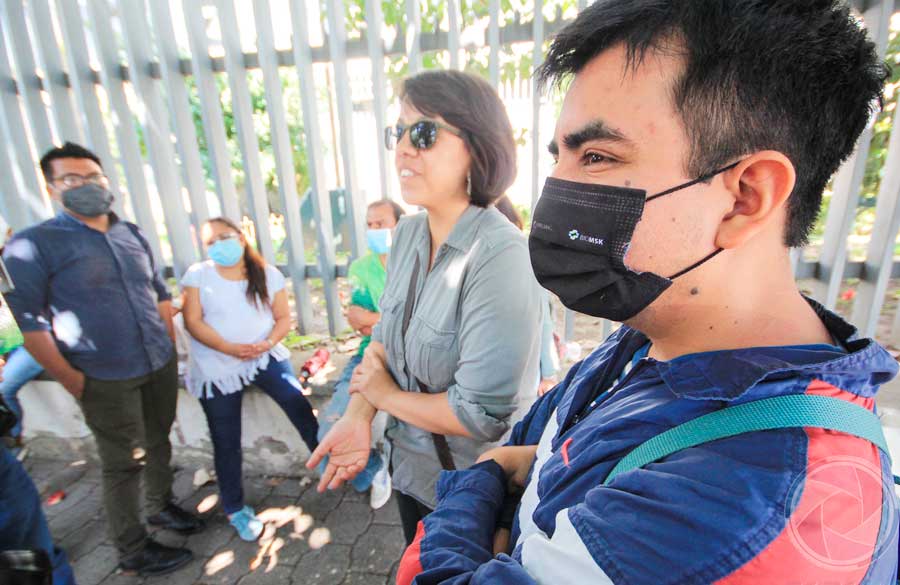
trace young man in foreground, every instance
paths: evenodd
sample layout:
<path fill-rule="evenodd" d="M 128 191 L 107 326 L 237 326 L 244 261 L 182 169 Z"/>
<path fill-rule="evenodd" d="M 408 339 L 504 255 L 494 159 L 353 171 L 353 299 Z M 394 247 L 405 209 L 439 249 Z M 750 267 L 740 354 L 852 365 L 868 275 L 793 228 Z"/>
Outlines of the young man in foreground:
<path fill-rule="evenodd" d="M 613 467 L 643 442 L 697 417 L 755 401 L 784 396 L 825 396 L 873 411 L 876 389 L 896 374 L 898 364 L 874 341 L 856 339 L 853 327 L 800 294 L 793 279 L 788 248 L 803 245 L 817 215 L 827 181 L 849 154 L 880 98 L 886 72 L 865 32 L 842 2 L 781 0 L 598 0 L 555 38 L 539 75 L 544 82 L 570 81 L 550 149 L 557 161 L 534 215 L 529 249 L 537 278 L 573 310 L 626 323 L 535 406 L 505 446 L 487 453 L 475 467 L 440 476 L 437 510 L 424 520 L 401 565 L 397 583 L 433 584 L 674 583 L 894 583 L 897 564 L 897 512 L 888 456 L 871 442 L 853 435 L 805 425 L 735 435 L 679 450 L 609 479 Z M 499 518 L 509 496 L 524 487 L 507 545 Z"/>

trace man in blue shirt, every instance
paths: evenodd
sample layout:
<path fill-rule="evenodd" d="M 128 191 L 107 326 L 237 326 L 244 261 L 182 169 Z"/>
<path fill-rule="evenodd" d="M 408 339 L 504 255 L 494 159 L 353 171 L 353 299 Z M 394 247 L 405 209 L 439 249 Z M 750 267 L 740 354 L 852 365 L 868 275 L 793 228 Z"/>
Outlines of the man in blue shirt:
<path fill-rule="evenodd" d="M 144 472 L 149 523 L 187 534 L 203 529 L 201 521 L 172 503 L 171 446 L 168 437 L 175 415 L 177 396 L 177 362 L 173 340 L 171 297 L 157 271 L 150 248 L 138 227 L 117 217 L 110 209 L 114 198 L 98 157 L 81 146 L 68 143 L 45 154 L 40 163 L 50 196 L 65 208 L 56 217 L 20 232 L 5 248 L 4 257 L 16 289 L 6 297 L 21 329 L 28 352 L 79 401 L 87 423 L 95 437 L 103 468 L 103 490 L 110 534 L 120 553 L 120 569 L 144 575 L 162 574 L 177 569 L 193 558 L 189 549 L 165 547 L 149 538 L 140 517 L 140 479 Z"/>

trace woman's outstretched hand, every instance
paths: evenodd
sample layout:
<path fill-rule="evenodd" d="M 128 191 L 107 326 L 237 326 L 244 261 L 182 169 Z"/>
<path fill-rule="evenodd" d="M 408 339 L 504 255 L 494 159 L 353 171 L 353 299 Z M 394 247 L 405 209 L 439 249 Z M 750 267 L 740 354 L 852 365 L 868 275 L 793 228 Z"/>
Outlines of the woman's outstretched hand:
<path fill-rule="evenodd" d="M 371 434 L 371 422 L 363 418 L 345 414 L 342 418 L 338 420 L 322 440 L 306 464 L 307 468 L 314 469 L 324 457 L 328 457 L 327 465 L 317 488 L 319 492 L 340 487 L 343 483 L 351 480 L 365 468 L 370 454 Z"/>

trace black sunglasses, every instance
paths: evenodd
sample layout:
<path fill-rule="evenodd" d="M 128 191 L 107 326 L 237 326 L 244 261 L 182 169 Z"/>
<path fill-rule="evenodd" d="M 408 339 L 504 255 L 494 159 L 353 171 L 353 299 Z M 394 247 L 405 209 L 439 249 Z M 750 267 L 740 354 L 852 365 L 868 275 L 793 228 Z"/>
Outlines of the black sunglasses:
<path fill-rule="evenodd" d="M 443 129 L 457 136 L 462 136 L 460 131 L 445 124 L 429 119 L 422 119 L 410 125 L 397 124 L 396 126 L 385 128 L 385 145 L 388 150 L 393 150 L 400 141 L 408 128 L 410 141 L 413 147 L 419 150 L 428 149 L 432 147 L 436 142 L 439 129 Z"/>

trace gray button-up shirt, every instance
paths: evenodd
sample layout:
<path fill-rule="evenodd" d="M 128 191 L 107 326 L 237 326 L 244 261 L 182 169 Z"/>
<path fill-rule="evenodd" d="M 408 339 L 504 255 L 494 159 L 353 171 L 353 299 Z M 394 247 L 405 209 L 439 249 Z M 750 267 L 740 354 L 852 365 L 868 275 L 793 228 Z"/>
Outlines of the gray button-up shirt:
<path fill-rule="evenodd" d="M 472 465 L 480 454 L 491 447 L 505 434 L 522 400 L 532 400 L 537 388 L 541 315 L 539 290 L 533 274 L 525 237 L 497 209 L 471 206 L 461 216 L 445 243 L 438 249 L 432 269 L 428 271 L 431 244 L 426 213 L 403 219 L 397 227 L 388 265 L 387 283 L 381 301 L 381 320 L 373 332 L 373 340 L 384 343 L 392 375 L 403 390 L 416 391 L 415 376 L 433 392 L 447 392 L 451 408 L 473 438 L 447 436 L 457 469 Z M 435 507 L 434 485 L 441 468 L 430 432 L 392 418 L 386 433 L 392 447 L 393 487 L 429 506 Z M 417 299 L 404 344 L 402 330 L 404 308 L 416 257 L 421 264 L 416 289 Z"/>
<path fill-rule="evenodd" d="M 158 311 L 157 303 L 172 298 L 157 273 L 146 241 L 136 226 L 110 215 L 111 223 L 106 234 L 93 229 L 63 211 L 56 217 L 20 232 L 5 248 L 4 258 L 16 289 L 5 297 L 22 331 L 52 331 L 62 354 L 70 363 L 89 377 L 104 380 L 121 380 L 141 376 L 165 366 L 174 356 L 174 347 Z"/>

